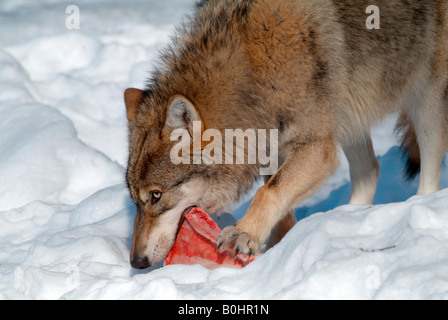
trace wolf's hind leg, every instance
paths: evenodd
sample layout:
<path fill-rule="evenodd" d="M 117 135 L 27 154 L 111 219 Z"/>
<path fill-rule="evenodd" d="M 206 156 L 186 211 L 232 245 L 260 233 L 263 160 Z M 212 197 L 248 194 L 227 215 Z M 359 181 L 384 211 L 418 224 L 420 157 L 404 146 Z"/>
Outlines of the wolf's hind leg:
<path fill-rule="evenodd" d="M 441 90 L 437 89 L 436 86 L 431 86 L 427 96 L 423 100 L 421 105 L 415 105 L 407 110 L 408 114 L 411 119 L 414 126 L 420 152 L 421 163 L 419 189 L 417 195 L 425 195 L 439 191 L 439 182 L 441 174 L 441 164 L 445 155 L 448 145 L 448 134 L 446 113 L 448 109 L 448 104 Z"/>
<path fill-rule="evenodd" d="M 352 190 L 349 204 L 359 205 L 364 204 L 368 205 L 373 203 L 373 201 L 377 187 L 380 167 L 375 157 L 373 146 L 370 136 L 368 134 L 357 141 L 342 146 L 350 167 L 350 177 Z"/>

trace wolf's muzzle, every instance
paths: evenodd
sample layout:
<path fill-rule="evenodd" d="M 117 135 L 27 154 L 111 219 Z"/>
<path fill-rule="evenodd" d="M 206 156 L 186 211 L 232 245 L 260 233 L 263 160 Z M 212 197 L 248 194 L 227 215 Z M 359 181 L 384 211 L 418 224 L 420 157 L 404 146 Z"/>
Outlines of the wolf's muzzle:
<path fill-rule="evenodd" d="M 131 261 L 131 266 L 136 269 L 145 269 L 150 267 L 151 265 L 147 257 L 142 257 L 144 258 L 138 257 L 133 257 Z"/>

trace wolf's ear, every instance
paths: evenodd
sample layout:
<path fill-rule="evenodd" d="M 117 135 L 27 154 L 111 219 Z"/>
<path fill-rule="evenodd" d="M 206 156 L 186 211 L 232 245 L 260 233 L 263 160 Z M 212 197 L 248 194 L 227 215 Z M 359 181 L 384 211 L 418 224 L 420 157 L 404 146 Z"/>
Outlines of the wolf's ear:
<path fill-rule="evenodd" d="M 138 89 L 130 88 L 125 91 L 124 96 L 127 112 L 127 116 L 128 120 L 132 120 L 135 116 L 139 107 L 143 100 L 145 95 L 144 91 Z"/>
<path fill-rule="evenodd" d="M 165 125 L 173 129 L 185 129 L 189 131 L 192 136 L 193 122 L 198 121 L 202 121 L 199 113 L 193 104 L 188 99 L 183 96 L 179 95 L 175 95 L 170 99 L 168 103 L 166 120 Z"/>

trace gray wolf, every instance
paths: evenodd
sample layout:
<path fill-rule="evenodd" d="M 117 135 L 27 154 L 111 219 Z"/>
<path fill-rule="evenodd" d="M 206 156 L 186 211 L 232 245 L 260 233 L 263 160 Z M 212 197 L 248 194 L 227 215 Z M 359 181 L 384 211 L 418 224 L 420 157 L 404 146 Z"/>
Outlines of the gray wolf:
<path fill-rule="evenodd" d="M 267 239 L 268 248 L 278 242 L 295 223 L 293 207 L 322 185 L 338 166 L 338 146 L 342 147 L 349 162 L 352 188 L 350 204 L 371 204 L 375 193 L 379 171 L 370 136 L 370 127 L 391 113 L 401 113 L 397 129 L 402 138 L 402 146 L 407 158 L 407 172 L 410 177 L 420 173 L 419 195 L 425 195 L 439 190 L 441 164 L 448 145 L 448 2 L 444 0 L 376 0 L 376 4 L 381 11 L 380 29 L 366 29 L 366 9 L 371 3 L 366 0 L 205 0 L 197 4 L 194 15 L 178 29 L 170 46 L 162 53 L 160 65 L 156 67 L 144 90 L 128 89 L 125 94 L 129 127 L 129 158 L 127 180 L 131 195 L 137 206 L 130 264 L 136 268 L 145 268 L 162 260 L 170 250 L 183 214 L 195 205 L 212 214 L 217 214 L 248 191 L 258 177 L 262 164 L 173 164 L 169 155 L 175 143 L 169 138 L 175 129 L 183 128 L 192 134 L 193 123 L 200 121 L 203 129 L 275 129 L 279 130 L 278 153 L 280 167 L 274 175 L 264 177 L 266 182 L 258 191 L 244 217 L 235 225 L 224 229 L 217 244 L 221 250 L 251 254 L 256 254 Z M 206 147 L 211 141 L 203 141 L 197 145 L 191 145 L 191 155 Z"/>

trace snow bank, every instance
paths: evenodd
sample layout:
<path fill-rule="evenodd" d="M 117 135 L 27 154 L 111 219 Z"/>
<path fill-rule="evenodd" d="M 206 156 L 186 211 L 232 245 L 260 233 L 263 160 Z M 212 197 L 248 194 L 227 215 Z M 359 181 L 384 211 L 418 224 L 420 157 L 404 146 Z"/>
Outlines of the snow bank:
<path fill-rule="evenodd" d="M 76 206 L 48 205 L 37 200 L 23 207 L 0 213 L 1 236 L 2 242 L 0 254 L 1 267 L 0 298 L 76 299 L 309 299 L 448 299 L 448 190 L 426 197 L 415 197 L 405 202 L 371 207 L 343 206 L 331 211 L 313 215 L 299 222 L 281 243 L 244 269 L 223 268 L 211 271 L 199 266 L 170 266 L 143 272 L 132 270 L 129 265 L 129 256 L 134 207 L 129 200 L 125 186 L 121 185 L 101 190 Z"/>
<path fill-rule="evenodd" d="M 65 25 L 66 5 L 53 0 L 35 2 L 3 0 L 0 6 L 0 299 L 239 299 L 357 298 L 364 299 L 425 298 L 448 299 L 448 190 L 426 197 L 407 198 L 415 194 L 417 183 L 408 184 L 401 180 L 401 160 L 392 131 L 394 119 L 389 119 L 373 133 L 375 147 L 382 170 L 374 207 L 343 206 L 350 194 L 347 163 L 343 161 L 341 167 L 324 187 L 297 208 L 297 216 L 303 218 L 281 243 L 243 270 L 223 268 L 211 271 L 199 266 L 158 266 L 138 272 L 130 267 L 129 260 L 135 206 L 129 197 L 124 180 L 127 152 L 127 128 L 122 94 L 125 88 L 132 86 L 141 87 L 160 47 L 165 44 L 173 27 L 192 7 L 194 0 L 94 1 L 80 0 L 76 2 L 80 10 L 80 30 L 68 30 Z M 240 218 L 248 204 L 243 202 L 235 206 L 235 217 Z M 441 185 L 448 188 L 447 167 L 445 163 Z"/>

